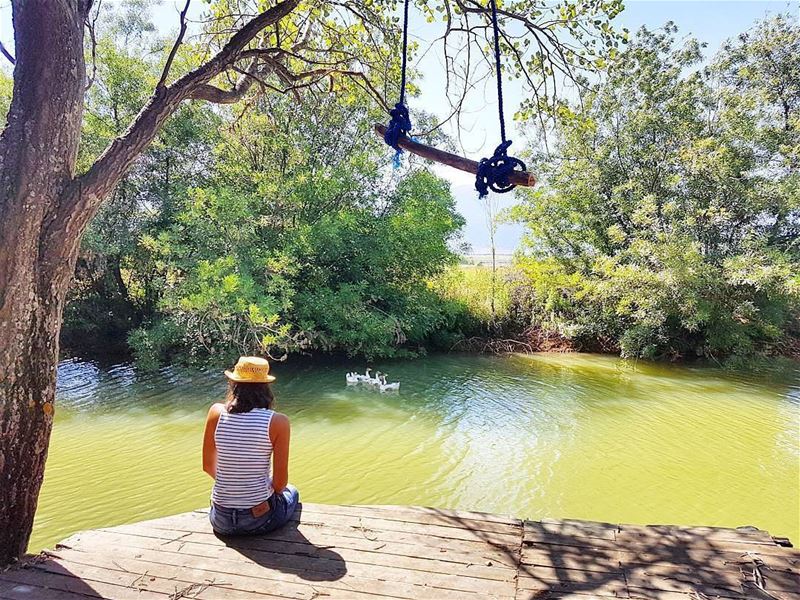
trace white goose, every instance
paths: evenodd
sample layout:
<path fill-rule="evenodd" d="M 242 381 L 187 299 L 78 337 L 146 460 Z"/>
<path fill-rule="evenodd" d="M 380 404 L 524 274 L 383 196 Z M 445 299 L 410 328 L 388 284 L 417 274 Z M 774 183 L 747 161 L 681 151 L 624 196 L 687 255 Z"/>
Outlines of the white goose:
<path fill-rule="evenodd" d="M 354 372 L 349 372 L 347 373 L 346 374 L 346 383 L 349 385 L 358 384 L 361 380 L 361 375 L 358 374 Z"/>
<path fill-rule="evenodd" d="M 371 369 L 367 367 L 364 375 L 353 373 L 358 378 L 358 382 L 363 383 L 367 383 L 372 381 L 370 374 Z"/>
<path fill-rule="evenodd" d="M 387 383 L 385 374 L 383 374 L 380 379 L 381 379 L 380 384 L 380 392 L 391 391 L 398 391 L 400 387 L 400 382 Z"/>
<path fill-rule="evenodd" d="M 365 380 L 365 383 L 368 383 L 369 385 L 376 386 L 380 386 L 382 382 L 380 378 L 382 374 L 378 371 L 376 371 L 375 376 L 374 378 L 369 378 Z"/>

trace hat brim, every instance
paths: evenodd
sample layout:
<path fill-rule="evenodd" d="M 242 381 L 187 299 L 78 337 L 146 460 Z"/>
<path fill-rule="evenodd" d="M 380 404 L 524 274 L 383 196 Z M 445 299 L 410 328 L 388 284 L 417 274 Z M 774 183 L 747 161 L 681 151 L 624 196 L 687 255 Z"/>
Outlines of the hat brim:
<path fill-rule="evenodd" d="M 241 383 L 271 383 L 275 381 L 276 377 L 268 374 L 264 380 L 255 380 L 247 378 L 243 378 L 239 377 L 233 372 L 229 370 L 225 370 L 224 373 L 226 377 L 231 381 Z"/>

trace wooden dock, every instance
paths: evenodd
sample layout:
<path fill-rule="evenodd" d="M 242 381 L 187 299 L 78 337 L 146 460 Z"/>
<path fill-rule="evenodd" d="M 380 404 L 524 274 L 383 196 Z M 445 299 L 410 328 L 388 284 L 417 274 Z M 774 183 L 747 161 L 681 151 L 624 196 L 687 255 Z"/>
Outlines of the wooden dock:
<path fill-rule="evenodd" d="M 212 533 L 205 510 L 137 523 L 76 533 L 50 551 L 0 573 L 0 598 L 18 600 L 83 600 L 91 598 L 176 600 L 180 598 L 225 599 L 294 598 L 312 600 L 402 598 L 457 599 L 634 598 L 668 600 L 698 600 L 714 598 L 800 600 L 800 551 L 779 545 L 767 532 L 751 528 L 734 529 L 620 525 L 579 521 L 526 521 L 490 514 L 411 507 L 304 505 L 286 528 L 262 537 L 220 539 Z"/>

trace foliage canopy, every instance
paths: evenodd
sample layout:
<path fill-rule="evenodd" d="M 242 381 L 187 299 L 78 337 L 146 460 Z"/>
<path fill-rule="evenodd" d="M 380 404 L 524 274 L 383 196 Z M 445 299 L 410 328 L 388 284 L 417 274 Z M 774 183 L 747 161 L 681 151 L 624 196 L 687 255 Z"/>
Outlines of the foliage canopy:
<path fill-rule="evenodd" d="M 528 277 L 523 300 L 533 324 L 557 331 L 589 348 L 618 349 L 626 356 L 720 356 L 781 348 L 796 329 L 800 291 L 800 168 L 800 28 L 787 17 L 777 15 L 726 45 L 710 65 L 700 70 L 701 45 L 693 39 L 678 45 L 673 24 L 656 33 L 643 29 L 609 69 L 603 81 L 592 86 L 579 104 L 562 103 L 555 113 L 557 143 L 554 156 L 539 155 L 537 164 L 545 175 L 546 186 L 524 196 L 511 216 L 527 225 L 526 252 L 517 261 Z"/>

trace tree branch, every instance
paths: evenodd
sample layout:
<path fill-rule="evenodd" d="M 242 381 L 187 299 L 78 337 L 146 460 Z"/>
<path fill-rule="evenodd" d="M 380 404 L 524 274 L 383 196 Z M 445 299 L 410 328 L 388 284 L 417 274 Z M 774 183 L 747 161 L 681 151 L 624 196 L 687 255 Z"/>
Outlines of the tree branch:
<path fill-rule="evenodd" d="M 255 61 L 247 71 L 240 71 L 242 75 L 230 90 L 225 90 L 209 84 L 204 84 L 199 86 L 192 91 L 189 97 L 190 99 L 203 100 L 218 104 L 233 104 L 240 100 L 251 87 L 254 80 L 258 80 L 255 74 Z"/>
<path fill-rule="evenodd" d="M 179 47 L 181 44 L 187 28 L 186 15 L 190 5 L 191 0 L 186 0 L 185 6 L 180 13 L 180 30 L 175 42 L 169 54 L 156 89 L 162 88 L 164 87 L 175 56 Z"/>
<path fill-rule="evenodd" d="M 87 13 L 85 21 L 85 25 L 89 32 L 91 47 L 92 69 L 91 75 L 89 77 L 85 89 L 88 90 L 92 87 L 96 77 L 97 67 L 97 48 L 96 25 L 99 17 L 102 0 L 99 0 L 96 6 L 94 18 L 91 18 L 90 13 Z"/>
<path fill-rule="evenodd" d="M 78 239 L 102 203 L 136 159 L 150 143 L 166 120 L 171 116 L 183 101 L 191 97 L 196 90 L 199 97 L 213 95 L 207 83 L 236 60 L 249 43 L 265 28 L 277 22 L 296 8 L 300 0 L 284 0 L 252 19 L 230 38 L 220 51 L 205 63 L 180 78 L 171 85 L 158 87 L 123 135 L 114 140 L 84 174 L 73 179 L 64 192 L 48 227 L 52 227 L 52 235 L 48 236 L 48 243 L 58 247 L 63 245 L 65 240 Z M 63 252 L 70 250 L 64 247 Z"/>

